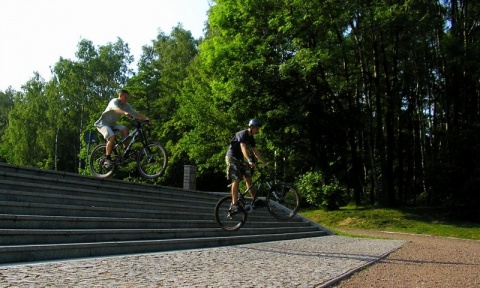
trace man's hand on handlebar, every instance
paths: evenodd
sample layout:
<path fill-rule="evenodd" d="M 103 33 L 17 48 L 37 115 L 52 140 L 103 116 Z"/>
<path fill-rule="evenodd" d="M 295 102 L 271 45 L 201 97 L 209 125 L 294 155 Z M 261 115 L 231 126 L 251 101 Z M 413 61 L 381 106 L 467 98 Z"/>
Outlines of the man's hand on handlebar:
<path fill-rule="evenodd" d="M 149 123 L 150 122 L 150 118 L 148 117 L 146 117 L 142 119 L 136 117 L 127 112 L 125 114 L 125 118 L 126 116 L 129 120 L 136 121 L 140 121 Z"/>
<path fill-rule="evenodd" d="M 254 169 L 256 168 L 260 170 L 264 170 L 269 171 L 270 169 L 270 168 L 267 163 L 262 163 L 258 165 L 254 164 L 256 163 L 251 162 L 251 163 L 249 162 L 251 168 Z"/>

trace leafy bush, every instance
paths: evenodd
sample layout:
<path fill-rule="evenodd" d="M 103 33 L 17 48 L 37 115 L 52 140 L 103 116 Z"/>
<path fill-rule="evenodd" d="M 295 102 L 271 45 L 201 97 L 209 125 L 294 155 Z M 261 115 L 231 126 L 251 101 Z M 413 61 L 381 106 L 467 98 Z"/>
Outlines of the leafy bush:
<path fill-rule="evenodd" d="M 320 172 L 307 172 L 299 177 L 295 184 L 295 185 L 301 192 L 301 194 L 309 204 L 319 207 L 322 202 L 322 188 L 323 178 Z"/>
<path fill-rule="evenodd" d="M 298 187 L 307 202 L 313 206 L 320 207 L 326 210 L 338 210 L 339 208 L 347 203 L 346 198 L 346 190 L 342 187 L 335 178 L 330 184 L 326 184 L 323 176 L 320 171 L 314 171 L 312 172 L 308 172 L 300 176 L 295 185 Z"/>

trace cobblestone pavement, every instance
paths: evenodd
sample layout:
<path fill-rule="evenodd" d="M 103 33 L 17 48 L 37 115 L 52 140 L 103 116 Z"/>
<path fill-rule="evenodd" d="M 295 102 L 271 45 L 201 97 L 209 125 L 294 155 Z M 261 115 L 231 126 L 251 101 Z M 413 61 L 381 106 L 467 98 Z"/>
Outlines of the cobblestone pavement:
<path fill-rule="evenodd" d="M 327 287 L 338 279 L 350 274 L 365 266 L 377 261 L 403 245 L 405 241 L 345 237 L 333 235 L 321 237 L 224 247 L 109 257 L 0 266 L 0 287 L 208 287 Z"/>

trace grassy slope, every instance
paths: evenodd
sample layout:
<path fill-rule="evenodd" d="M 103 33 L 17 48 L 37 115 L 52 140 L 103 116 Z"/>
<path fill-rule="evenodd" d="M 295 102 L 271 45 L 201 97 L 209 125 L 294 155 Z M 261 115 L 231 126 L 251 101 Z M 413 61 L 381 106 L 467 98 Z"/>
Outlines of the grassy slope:
<path fill-rule="evenodd" d="M 339 211 L 307 210 L 301 210 L 299 214 L 313 221 L 334 231 L 337 229 L 360 229 L 424 234 L 467 239 L 480 240 L 480 223 L 463 222 L 450 220 L 442 213 L 436 209 L 422 208 L 388 209 L 384 208 L 342 207 Z"/>

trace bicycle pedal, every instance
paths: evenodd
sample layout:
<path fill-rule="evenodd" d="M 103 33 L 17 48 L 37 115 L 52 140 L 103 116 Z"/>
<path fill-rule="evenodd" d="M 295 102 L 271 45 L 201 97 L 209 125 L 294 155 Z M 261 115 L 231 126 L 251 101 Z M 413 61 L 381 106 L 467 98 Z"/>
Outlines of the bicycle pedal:
<path fill-rule="evenodd" d="M 246 204 L 245 204 L 244 208 L 245 212 L 250 213 L 255 209 L 255 208 L 252 204 L 248 203 Z"/>

